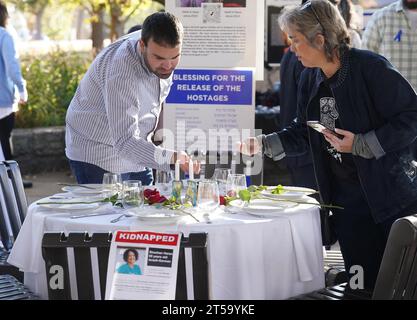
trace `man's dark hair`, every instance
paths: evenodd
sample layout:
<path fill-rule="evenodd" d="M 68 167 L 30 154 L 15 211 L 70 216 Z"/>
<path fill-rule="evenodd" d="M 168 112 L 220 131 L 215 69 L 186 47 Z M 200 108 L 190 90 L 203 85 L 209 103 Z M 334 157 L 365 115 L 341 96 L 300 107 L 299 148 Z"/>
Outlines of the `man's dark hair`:
<path fill-rule="evenodd" d="M 2 1 L 0 1 L 0 26 L 2 27 L 6 27 L 6 22 L 9 17 L 6 4 Z"/>
<path fill-rule="evenodd" d="M 123 258 L 126 263 L 128 259 L 128 256 L 129 252 L 133 252 L 135 256 L 135 260 L 138 260 L 138 252 L 134 249 L 128 249 L 124 252 L 123 257 Z"/>
<path fill-rule="evenodd" d="M 159 45 L 164 46 L 174 47 L 178 45 L 182 42 L 183 34 L 183 27 L 179 19 L 172 14 L 167 12 L 157 12 L 147 17 L 144 22 L 142 28 L 142 33 L 141 38 L 145 45 L 147 45 L 149 40 L 151 39 Z"/>

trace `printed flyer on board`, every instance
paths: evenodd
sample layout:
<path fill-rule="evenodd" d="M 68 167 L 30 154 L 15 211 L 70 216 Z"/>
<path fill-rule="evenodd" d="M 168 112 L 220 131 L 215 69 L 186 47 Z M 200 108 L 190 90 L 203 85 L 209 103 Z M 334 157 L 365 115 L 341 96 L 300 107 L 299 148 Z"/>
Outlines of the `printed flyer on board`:
<path fill-rule="evenodd" d="M 109 256 L 106 292 L 106 300 L 174 300 L 175 298 L 179 249 L 181 237 L 181 233 L 161 233 L 146 231 L 117 231 L 115 236 L 112 241 Z"/>

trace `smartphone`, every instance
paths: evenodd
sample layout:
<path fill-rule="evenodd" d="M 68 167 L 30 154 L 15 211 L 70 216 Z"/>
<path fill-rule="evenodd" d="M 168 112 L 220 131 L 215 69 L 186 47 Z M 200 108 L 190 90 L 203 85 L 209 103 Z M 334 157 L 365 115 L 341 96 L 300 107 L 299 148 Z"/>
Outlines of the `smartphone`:
<path fill-rule="evenodd" d="M 340 139 L 342 139 L 345 137 L 342 135 L 337 133 L 333 130 L 328 128 L 318 121 L 307 121 L 307 125 L 309 126 L 315 130 L 321 133 L 322 133 L 322 131 L 326 129 L 332 133 L 333 134 Z"/>

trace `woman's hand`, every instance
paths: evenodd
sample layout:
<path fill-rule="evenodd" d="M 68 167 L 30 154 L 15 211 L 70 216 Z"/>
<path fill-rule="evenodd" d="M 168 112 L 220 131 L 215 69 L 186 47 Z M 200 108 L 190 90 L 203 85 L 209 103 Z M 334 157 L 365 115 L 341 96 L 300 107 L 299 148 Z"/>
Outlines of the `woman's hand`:
<path fill-rule="evenodd" d="M 338 152 L 345 153 L 352 153 L 352 149 L 354 137 L 355 136 L 352 132 L 335 128 L 335 132 L 343 136 L 343 138 L 339 138 L 330 131 L 331 130 L 326 129 L 322 131 L 323 134 L 327 142 L 328 141 Z"/>
<path fill-rule="evenodd" d="M 239 152 L 246 155 L 251 156 L 261 151 L 262 147 L 257 138 L 255 137 L 250 137 L 245 140 L 246 141 L 240 142 L 238 144 L 238 148 Z"/>

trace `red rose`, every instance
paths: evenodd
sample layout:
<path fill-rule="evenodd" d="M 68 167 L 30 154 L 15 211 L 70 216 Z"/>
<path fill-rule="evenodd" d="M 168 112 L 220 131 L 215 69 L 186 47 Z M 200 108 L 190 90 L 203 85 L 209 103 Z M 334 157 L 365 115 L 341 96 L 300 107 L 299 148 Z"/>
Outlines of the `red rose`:
<path fill-rule="evenodd" d="M 145 189 L 144 192 L 144 197 L 148 199 L 150 197 L 155 194 L 159 194 L 159 191 L 156 189 Z"/>
<path fill-rule="evenodd" d="M 220 196 L 219 199 L 220 197 L 220 205 L 226 205 L 226 200 L 224 196 Z"/>

